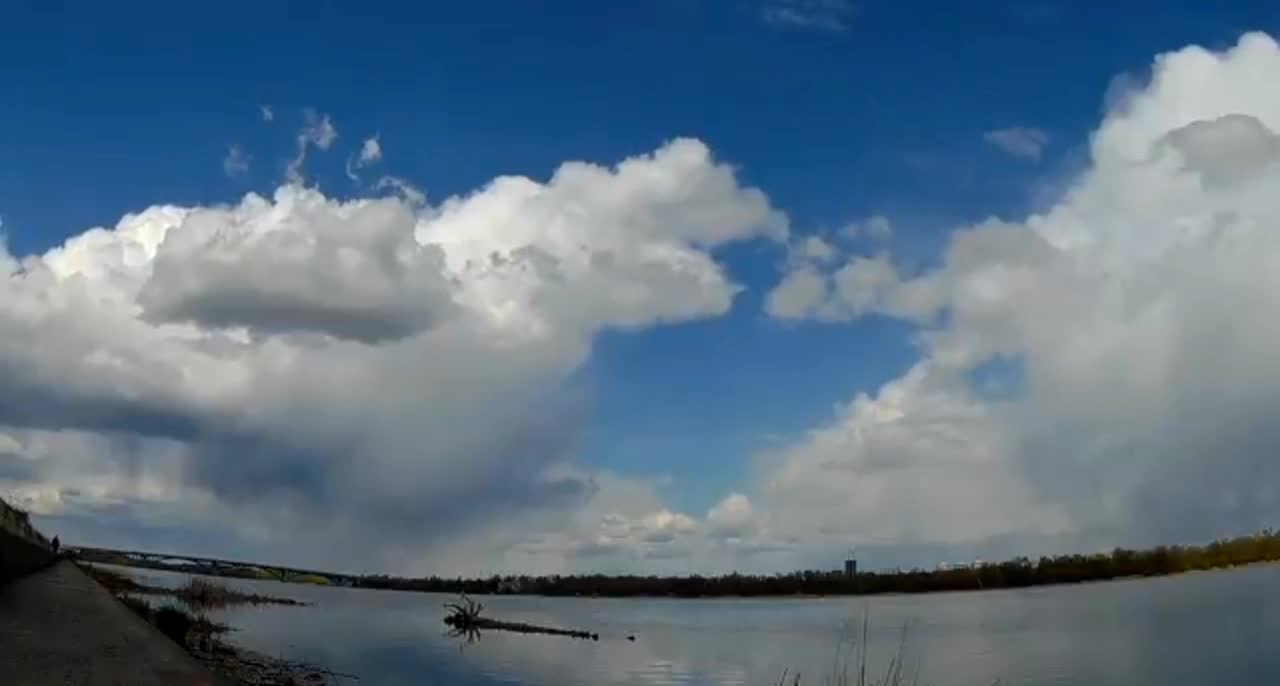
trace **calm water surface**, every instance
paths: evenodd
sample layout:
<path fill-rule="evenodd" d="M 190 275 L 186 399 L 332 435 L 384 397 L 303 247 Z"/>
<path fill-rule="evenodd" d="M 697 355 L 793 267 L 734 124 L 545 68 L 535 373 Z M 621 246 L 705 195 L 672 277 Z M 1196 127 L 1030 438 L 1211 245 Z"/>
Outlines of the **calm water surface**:
<path fill-rule="evenodd" d="M 475 645 L 444 637 L 441 604 L 453 598 L 441 595 L 321 587 L 260 581 L 222 580 L 240 588 L 313 602 L 312 607 L 239 607 L 211 614 L 237 629 L 231 640 L 252 649 L 358 675 L 360 686 L 391 684 L 456 684 L 462 686 L 617 686 L 774 684 L 784 668 L 804 673 L 806 684 L 820 684 L 830 671 L 848 627 L 868 615 L 871 665 L 882 665 L 896 652 L 905 626 L 908 664 L 920 669 L 920 683 L 941 686 L 1000 683 L 1033 686 L 1148 686 L 1280 683 L 1280 566 L 1259 567 L 1155 579 L 1025 590 L 868 598 L 729 600 L 482 598 L 490 617 L 599 632 L 600 642 L 488 632 Z M 154 583 L 178 584 L 185 576 L 145 570 L 127 570 Z"/>

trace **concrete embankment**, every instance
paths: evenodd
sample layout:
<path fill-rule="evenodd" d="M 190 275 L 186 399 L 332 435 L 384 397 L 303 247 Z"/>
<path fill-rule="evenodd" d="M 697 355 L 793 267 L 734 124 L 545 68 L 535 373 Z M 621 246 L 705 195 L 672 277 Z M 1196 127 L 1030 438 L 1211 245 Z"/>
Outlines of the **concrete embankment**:
<path fill-rule="evenodd" d="M 54 562 L 55 557 L 49 542 L 30 523 L 27 514 L 9 506 L 5 501 L 0 500 L 0 583 L 30 573 L 48 566 Z"/>
<path fill-rule="evenodd" d="M 194 686 L 226 686 L 226 681 L 216 677 L 187 652 L 135 614 L 69 561 L 58 561 L 48 540 L 31 526 L 26 514 L 0 501 L 0 684 L 7 686 L 47 686 L 53 684 L 75 684 L 79 686 L 168 686 L 180 684 Z"/>
<path fill-rule="evenodd" d="M 0 682 L 7 686 L 46 686 L 52 684 L 75 684 L 79 686 L 227 686 L 227 682 L 211 673 L 193 657 L 132 612 L 69 561 L 62 561 L 51 567 L 20 577 L 0 586 Z"/>

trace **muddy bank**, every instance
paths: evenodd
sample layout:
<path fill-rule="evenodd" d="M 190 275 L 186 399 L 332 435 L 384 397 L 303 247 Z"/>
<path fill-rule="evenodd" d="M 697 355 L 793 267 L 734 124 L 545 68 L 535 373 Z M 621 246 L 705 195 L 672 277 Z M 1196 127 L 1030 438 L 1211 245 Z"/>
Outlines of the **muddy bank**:
<path fill-rule="evenodd" d="M 153 606 L 149 598 L 168 597 L 180 600 L 190 608 L 215 608 L 237 603 L 299 605 L 304 604 L 292 599 L 243 593 L 201 579 L 192 579 L 186 586 L 167 588 L 148 585 L 115 571 L 89 565 L 80 565 L 84 572 L 104 587 L 135 614 L 148 622 L 211 671 L 233 683 L 248 686 L 326 686 L 356 683 L 355 676 L 330 671 L 313 665 L 268 656 L 236 646 L 225 638 L 234 629 L 211 621 L 198 611 L 194 613 L 172 605 Z"/>
<path fill-rule="evenodd" d="M 214 641 L 205 645 L 188 646 L 188 650 L 198 660 L 214 672 L 225 676 L 244 686 L 332 686 L 358 683 L 358 677 L 327 670 L 308 664 L 271 657 L 232 645 L 222 641 Z"/>

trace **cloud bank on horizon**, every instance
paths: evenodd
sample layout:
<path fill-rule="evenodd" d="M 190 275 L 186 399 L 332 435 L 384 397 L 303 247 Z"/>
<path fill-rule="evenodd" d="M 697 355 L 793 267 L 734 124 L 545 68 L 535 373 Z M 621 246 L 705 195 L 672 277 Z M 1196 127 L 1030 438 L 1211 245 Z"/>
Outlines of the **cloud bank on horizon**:
<path fill-rule="evenodd" d="M 1098 547 L 1196 539 L 1272 526 L 1280 514 L 1280 434 L 1269 414 L 1280 393 L 1280 201 L 1273 190 L 1280 181 L 1280 45 L 1254 32 L 1223 53 L 1191 47 L 1157 57 L 1149 82 L 1112 99 L 1089 144 L 1090 163 L 1048 209 L 1018 221 L 992 219 L 951 232 L 941 264 L 923 270 L 892 253 L 890 218 L 855 221 L 837 241 L 798 233 L 764 190 L 747 186 L 699 140 L 679 139 L 610 167 L 566 161 L 546 180 L 501 176 L 469 193 L 427 203 L 424 196 L 335 198 L 301 183 L 307 150 L 327 151 L 339 136 L 328 116 L 309 112 L 284 186 L 218 206 L 155 206 L 75 236 L 43 255 L 17 256 L 0 247 L 0 484 L 35 511 L 74 524 L 79 516 L 115 519 L 151 529 L 203 531 L 288 561 L 346 569 L 356 555 L 376 569 L 406 572 L 777 569 L 810 564 L 854 544 L 904 559 L 950 551 L 1029 551 L 1053 541 Z M 754 482 L 700 514 L 664 503 L 655 482 L 585 467 L 575 456 L 591 406 L 572 382 L 600 335 L 724 316 L 741 290 L 718 249 L 753 240 L 787 245 L 784 273 L 765 299 L 766 315 L 783 326 L 889 317 L 911 322 L 920 359 L 904 374 L 871 393 L 858 393 L 813 429 L 758 457 Z M 355 159 L 372 165 L 386 152 L 374 136 Z M 1006 136 L 992 142 L 1031 159 L 1031 148 Z"/>

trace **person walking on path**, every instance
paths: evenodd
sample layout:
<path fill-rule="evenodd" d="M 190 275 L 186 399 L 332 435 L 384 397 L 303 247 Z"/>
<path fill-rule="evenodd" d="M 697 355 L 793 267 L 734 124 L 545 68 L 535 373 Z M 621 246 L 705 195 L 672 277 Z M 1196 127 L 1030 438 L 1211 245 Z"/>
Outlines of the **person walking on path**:
<path fill-rule="evenodd" d="M 59 538 L 55 535 L 51 542 L 51 545 L 54 553 L 56 556 L 59 552 L 60 547 L 60 543 Z"/>

